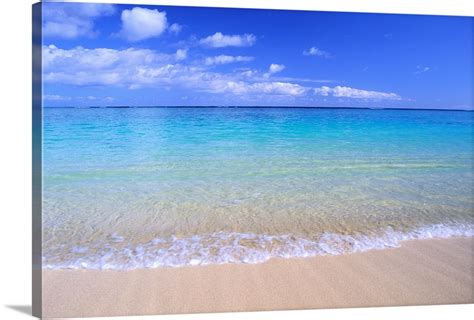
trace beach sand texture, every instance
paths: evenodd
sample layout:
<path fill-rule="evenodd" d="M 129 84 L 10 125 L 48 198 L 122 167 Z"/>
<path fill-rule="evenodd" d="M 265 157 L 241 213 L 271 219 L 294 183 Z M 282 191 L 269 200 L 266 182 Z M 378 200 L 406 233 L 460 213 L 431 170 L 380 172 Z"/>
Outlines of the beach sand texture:
<path fill-rule="evenodd" d="M 43 270 L 43 317 L 74 317 L 212 312 L 363 307 L 435 304 L 474 303 L 473 259 L 474 237 L 461 238 L 420 240 L 403 242 L 400 248 L 377 250 L 334 256 L 321 256 L 309 258 L 275 259 L 259 264 L 231 264 L 169 268 L 140 269 L 125 271 L 72 270 Z"/>

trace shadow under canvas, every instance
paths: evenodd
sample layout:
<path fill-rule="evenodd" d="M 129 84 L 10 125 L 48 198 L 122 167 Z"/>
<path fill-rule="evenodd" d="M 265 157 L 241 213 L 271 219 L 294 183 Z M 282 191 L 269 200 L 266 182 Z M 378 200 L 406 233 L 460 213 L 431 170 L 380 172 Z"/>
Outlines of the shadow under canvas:
<path fill-rule="evenodd" d="M 32 306 L 30 305 L 6 305 L 5 307 L 27 315 L 32 315 Z"/>

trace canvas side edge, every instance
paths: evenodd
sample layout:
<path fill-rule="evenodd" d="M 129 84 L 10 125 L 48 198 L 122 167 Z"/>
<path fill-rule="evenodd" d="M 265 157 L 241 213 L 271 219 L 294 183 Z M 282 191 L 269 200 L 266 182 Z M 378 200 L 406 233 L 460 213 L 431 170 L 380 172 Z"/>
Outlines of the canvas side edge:
<path fill-rule="evenodd" d="M 32 5 L 32 311 L 34 317 L 42 318 L 42 48 L 42 3 L 37 3 Z"/>

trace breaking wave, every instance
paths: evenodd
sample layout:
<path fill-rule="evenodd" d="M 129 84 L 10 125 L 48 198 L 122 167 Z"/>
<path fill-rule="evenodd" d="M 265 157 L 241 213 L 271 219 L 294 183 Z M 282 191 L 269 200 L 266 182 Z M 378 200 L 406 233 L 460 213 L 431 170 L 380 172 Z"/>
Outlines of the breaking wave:
<path fill-rule="evenodd" d="M 322 233 L 309 239 L 290 235 L 269 235 L 246 233 L 233 233 L 223 232 L 180 238 L 174 236 L 166 238 L 156 238 L 149 242 L 132 246 L 120 235 L 112 234 L 108 243 L 92 246 L 72 247 L 67 255 L 50 253 L 43 255 L 43 268 L 52 269 L 130 270 L 144 268 L 175 267 L 232 263 L 243 263 L 252 264 L 261 263 L 273 258 L 298 258 L 328 255 L 338 255 L 380 249 L 399 247 L 401 241 L 421 239 L 459 237 L 474 237 L 474 225 L 445 225 L 437 224 L 418 228 L 408 232 L 396 231 L 388 227 L 381 235 L 373 236 L 360 234 L 348 235 L 329 233 Z"/>

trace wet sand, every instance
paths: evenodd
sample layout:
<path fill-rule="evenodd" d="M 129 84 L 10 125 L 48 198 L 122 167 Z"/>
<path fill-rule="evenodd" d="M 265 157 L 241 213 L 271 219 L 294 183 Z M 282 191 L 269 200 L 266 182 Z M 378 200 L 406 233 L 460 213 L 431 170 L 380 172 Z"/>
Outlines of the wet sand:
<path fill-rule="evenodd" d="M 354 307 L 466 303 L 474 303 L 474 238 L 435 239 L 403 242 L 400 248 L 377 250 L 337 256 L 322 256 L 311 258 L 275 259 L 259 264 L 232 264 L 170 268 L 143 269 L 128 271 L 57 270 L 43 270 L 43 317 L 73 317 L 214 312 Z"/>

